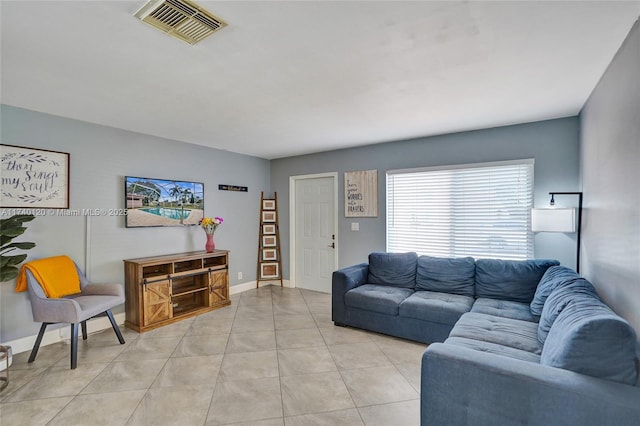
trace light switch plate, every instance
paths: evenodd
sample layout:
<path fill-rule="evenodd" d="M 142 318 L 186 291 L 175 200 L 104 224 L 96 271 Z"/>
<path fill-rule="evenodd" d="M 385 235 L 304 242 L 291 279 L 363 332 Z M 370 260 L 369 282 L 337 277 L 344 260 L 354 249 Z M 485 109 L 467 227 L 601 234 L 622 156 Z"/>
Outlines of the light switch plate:
<path fill-rule="evenodd" d="M 351 225 L 351 231 L 359 231 L 359 223 L 357 222 L 352 222 Z"/>

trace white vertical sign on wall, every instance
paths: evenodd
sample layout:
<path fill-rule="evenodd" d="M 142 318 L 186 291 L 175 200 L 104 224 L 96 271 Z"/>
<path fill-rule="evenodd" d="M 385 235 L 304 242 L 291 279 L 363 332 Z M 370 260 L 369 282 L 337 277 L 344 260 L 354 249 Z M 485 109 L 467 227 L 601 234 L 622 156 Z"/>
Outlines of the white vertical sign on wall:
<path fill-rule="evenodd" d="M 378 217 L 378 170 L 368 170 L 366 171 L 361 171 L 345 172 L 344 176 L 345 188 L 345 217 Z"/>

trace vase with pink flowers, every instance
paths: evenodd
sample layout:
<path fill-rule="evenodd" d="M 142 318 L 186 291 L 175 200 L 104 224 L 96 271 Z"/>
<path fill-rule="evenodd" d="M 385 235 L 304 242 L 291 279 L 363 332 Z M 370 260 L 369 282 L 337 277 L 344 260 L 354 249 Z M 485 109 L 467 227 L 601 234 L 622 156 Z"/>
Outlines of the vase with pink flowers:
<path fill-rule="evenodd" d="M 213 237 L 216 229 L 223 223 L 223 219 L 220 217 L 216 217 L 212 218 L 208 217 L 205 217 L 199 221 L 199 224 L 205 232 L 207 240 L 205 246 L 205 250 L 209 253 L 215 251 L 215 243 Z"/>

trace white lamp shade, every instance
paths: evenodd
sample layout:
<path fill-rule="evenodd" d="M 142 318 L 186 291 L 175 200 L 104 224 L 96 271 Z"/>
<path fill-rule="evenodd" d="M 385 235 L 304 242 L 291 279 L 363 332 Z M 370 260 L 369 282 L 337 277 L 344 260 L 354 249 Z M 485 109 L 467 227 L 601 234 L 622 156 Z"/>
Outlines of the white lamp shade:
<path fill-rule="evenodd" d="M 532 232 L 554 232 L 571 233 L 576 232 L 576 216 L 575 208 L 545 208 L 543 209 L 535 208 L 531 210 L 532 226 Z"/>

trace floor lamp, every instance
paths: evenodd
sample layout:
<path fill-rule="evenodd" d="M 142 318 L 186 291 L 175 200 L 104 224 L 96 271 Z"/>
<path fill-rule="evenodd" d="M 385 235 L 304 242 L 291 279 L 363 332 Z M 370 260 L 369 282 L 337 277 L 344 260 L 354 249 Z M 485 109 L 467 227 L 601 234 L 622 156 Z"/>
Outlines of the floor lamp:
<path fill-rule="evenodd" d="M 580 273 L 580 247 L 583 192 L 550 192 L 551 197 L 550 204 L 550 208 L 536 208 L 532 209 L 532 232 L 553 232 L 570 233 L 577 232 L 576 272 Z M 576 221 L 576 212 L 575 208 L 555 208 L 555 195 L 577 195 L 579 199 L 577 215 Z"/>

